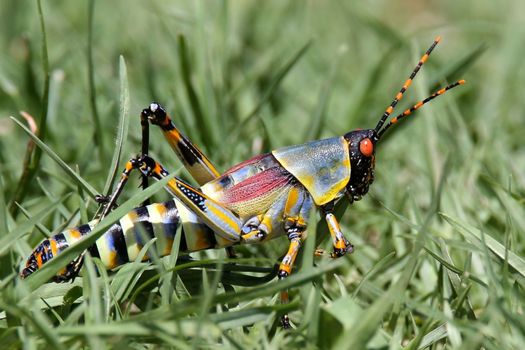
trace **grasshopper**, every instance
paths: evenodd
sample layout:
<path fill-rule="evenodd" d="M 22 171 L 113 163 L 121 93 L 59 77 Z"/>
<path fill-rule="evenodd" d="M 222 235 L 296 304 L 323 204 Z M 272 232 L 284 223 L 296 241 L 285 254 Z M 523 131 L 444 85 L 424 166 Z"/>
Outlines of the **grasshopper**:
<path fill-rule="evenodd" d="M 285 235 L 289 241 L 288 251 L 279 265 L 278 280 L 290 276 L 296 258 L 306 235 L 307 225 L 312 207 L 318 208 L 326 220 L 333 244 L 332 258 L 337 258 L 353 251 L 354 247 L 344 235 L 333 212 L 335 204 L 345 197 L 352 203 L 361 199 L 367 192 L 374 179 L 375 149 L 385 132 L 395 124 L 438 96 L 466 81 L 460 80 L 439 90 L 387 122 L 394 109 L 439 41 L 438 36 L 423 56 L 373 129 L 355 130 L 340 136 L 277 149 L 269 153 L 258 155 L 233 167 L 221 175 L 217 169 L 198 147 L 179 130 L 161 105 L 154 102 L 142 111 L 141 120 L 143 135 L 142 154 L 129 160 L 113 193 L 100 201 L 106 204 L 99 220 L 66 230 L 41 242 L 29 257 L 20 275 L 24 279 L 37 270 L 46 262 L 89 233 L 100 219 L 106 216 L 113 208 L 131 173 L 137 169 L 143 178 L 143 186 L 147 186 L 147 178 L 159 180 L 169 175 L 164 167 L 148 155 L 149 124 L 159 126 L 167 141 L 200 187 L 193 186 L 176 177 L 168 182 L 166 188 L 173 196 L 172 200 L 142 206 L 134 209 L 115 223 L 89 250 L 91 255 L 99 258 L 109 270 L 136 259 L 144 244 L 144 231 L 149 238 L 156 238 L 156 249 L 161 256 L 170 255 L 177 229 L 181 225 L 180 251 L 187 253 L 214 248 L 227 248 L 230 256 L 234 245 L 259 243 Z M 53 279 L 56 283 L 69 281 L 79 274 L 83 255 L 56 273 Z M 290 327 L 288 316 L 284 315 L 281 319 L 283 327 Z M 288 303 L 288 294 L 285 290 L 281 295 L 281 302 Z"/>

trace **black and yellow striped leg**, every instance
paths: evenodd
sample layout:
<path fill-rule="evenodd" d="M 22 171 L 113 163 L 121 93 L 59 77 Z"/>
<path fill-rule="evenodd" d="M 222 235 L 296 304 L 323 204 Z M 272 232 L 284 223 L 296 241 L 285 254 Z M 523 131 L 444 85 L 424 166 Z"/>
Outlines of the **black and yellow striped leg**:
<path fill-rule="evenodd" d="M 293 265 L 300 250 L 302 243 L 302 233 L 305 231 L 299 231 L 296 229 L 292 229 L 288 231 L 288 236 L 290 243 L 289 248 L 286 254 L 282 260 L 279 267 L 278 276 L 279 280 L 282 280 L 286 278 L 290 275 L 292 271 Z M 283 328 L 287 329 L 291 327 L 289 318 L 288 314 L 284 314 L 281 318 L 281 324 Z M 289 301 L 289 295 L 288 290 L 282 290 L 280 295 L 280 299 L 282 304 L 287 304 Z"/>
<path fill-rule="evenodd" d="M 332 207 L 324 207 L 323 210 L 330 234 L 332 238 L 333 246 L 333 251 L 331 254 L 331 258 L 336 258 L 341 257 L 348 253 L 353 253 L 354 247 L 350 242 L 344 235 L 336 218 L 332 211 Z"/>
<path fill-rule="evenodd" d="M 220 176 L 219 172 L 216 168 L 200 149 L 177 128 L 163 107 L 159 103 L 152 102 L 149 107 L 143 110 L 141 118 L 148 120 L 153 124 L 160 127 L 166 139 L 173 149 L 178 157 L 183 163 L 185 167 L 191 175 L 197 182 L 201 186 L 208 182 L 213 180 Z"/>

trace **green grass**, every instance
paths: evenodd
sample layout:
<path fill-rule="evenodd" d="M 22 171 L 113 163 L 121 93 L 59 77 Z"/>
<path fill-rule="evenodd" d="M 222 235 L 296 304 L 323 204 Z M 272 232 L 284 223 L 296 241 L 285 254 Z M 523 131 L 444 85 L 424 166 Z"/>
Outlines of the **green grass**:
<path fill-rule="evenodd" d="M 493 1 L 373 2 L 327 2 L 183 1 L 47 2 L 37 3 L 6 0 L 0 10 L 2 60 L 0 66 L 0 341 L 3 348 L 83 348 L 215 348 L 222 345 L 229 348 L 442 349 L 521 349 L 525 339 L 525 211 L 524 86 L 525 77 L 522 14 L 525 8 L 520 0 Z M 287 248 L 287 239 L 238 248 L 239 259 L 232 265 L 222 250 L 193 254 L 194 261 L 176 254 L 147 263 L 131 263 L 113 272 L 105 272 L 97 259 L 87 259 L 81 277 L 69 284 L 45 283 L 51 275 L 90 244 L 110 223 L 151 194 L 158 201 L 168 198 L 156 183 L 145 193 L 137 190 L 138 179 L 128 186 L 119 206 L 88 239 L 23 282 L 15 274 L 33 247 L 44 237 L 91 219 L 98 209 L 92 197 L 109 190 L 126 159 L 140 151 L 139 112 L 154 99 L 165 105 L 180 127 L 223 170 L 258 153 L 374 125 L 423 52 L 438 33 L 443 38 L 400 105 L 399 111 L 432 92 L 437 87 L 464 77 L 468 81 L 394 128 L 377 148 L 376 179 L 368 196 L 348 208 L 341 218 L 342 227 L 357 249 L 351 256 L 336 260 L 312 258 L 315 247 L 330 248 L 323 223 L 315 216 L 295 273 L 283 283 L 276 282 L 274 265 Z M 176 175 L 190 179 L 156 129 L 152 131 L 151 153 Z M 38 124 L 37 138 L 30 136 L 19 111 L 30 113 Z M 288 332 L 278 328 L 278 315 L 288 311 L 295 327 Z M 291 288 L 291 304 L 281 306 L 276 295 L 284 288 Z M 29 140 L 35 145 L 27 158 Z"/>

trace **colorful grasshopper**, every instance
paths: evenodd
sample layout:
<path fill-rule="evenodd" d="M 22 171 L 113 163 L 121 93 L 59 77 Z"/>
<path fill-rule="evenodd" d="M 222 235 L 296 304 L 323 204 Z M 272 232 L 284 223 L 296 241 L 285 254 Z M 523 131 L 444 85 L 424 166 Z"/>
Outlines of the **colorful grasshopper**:
<path fill-rule="evenodd" d="M 345 238 L 333 213 L 334 204 L 345 195 L 351 203 L 365 195 L 374 179 L 375 147 L 385 132 L 395 123 L 446 91 L 465 82 L 462 80 L 443 88 L 392 119 L 384 126 L 396 105 L 440 39 L 438 36 L 421 59 L 374 129 L 352 131 L 341 136 L 278 149 L 238 164 L 221 175 L 199 148 L 180 132 L 160 104 L 153 103 L 141 113 L 144 143 L 142 155 L 128 161 L 116 189 L 108 199 L 101 217 L 105 217 L 114 206 L 131 172 L 137 168 L 144 178 L 152 177 L 158 180 L 169 174 L 158 162 L 147 155 L 148 122 L 160 127 L 166 138 L 191 175 L 201 187 L 197 188 L 175 177 L 167 183 L 167 190 L 175 197 L 168 202 L 152 204 L 136 208 L 116 222 L 89 250 L 92 256 L 99 257 L 108 270 L 136 259 L 144 244 L 144 233 L 157 239 L 156 248 L 160 255 L 169 255 L 178 226 L 182 224 L 180 251 L 189 252 L 213 248 L 225 248 L 240 244 L 258 243 L 285 235 L 290 241 L 288 250 L 279 267 L 278 279 L 289 276 L 303 240 L 313 204 L 320 209 L 327 223 L 333 244 L 332 257 L 340 257 L 353 251 L 353 245 Z M 29 257 L 20 275 L 23 279 L 36 271 L 46 262 L 90 232 L 99 220 L 67 230 L 44 240 Z M 81 256 L 57 273 L 53 280 L 59 283 L 70 280 L 78 274 L 82 260 Z M 284 291 L 280 298 L 287 303 L 288 296 Z M 288 326 L 288 318 L 284 315 L 283 325 Z"/>

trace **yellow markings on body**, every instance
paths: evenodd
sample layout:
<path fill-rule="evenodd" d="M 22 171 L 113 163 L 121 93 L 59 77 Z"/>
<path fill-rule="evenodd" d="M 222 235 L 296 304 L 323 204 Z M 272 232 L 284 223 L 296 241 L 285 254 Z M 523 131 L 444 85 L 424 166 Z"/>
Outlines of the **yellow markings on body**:
<path fill-rule="evenodd" d="M 109 247 L 108 243 L 108 239 L 111 239 L 111 237 L 107 235 L 103 235 L 101 239 L 98 239 L 96 243 L 99 255 L 100 255 L 100 259 L 104 265 L 109 269 L 111 269 L 117 266 L 117 253 Z"/>
<path fill-rule="evenodd" d="M 243 235 L 242 237 L 244 241 L 249 241 L 257 237 L 257 235 L 261 232 L 258 230 L 254 230 L 248 233 Z"/>
<path fill-rule="evenodd" d="M 36 255 L 37 265 L 39 268 L 42 267 L 43 263 L 42 258 L 42 253 L 37 253 Z"/>
<path fill-rule="evenodd" d="M 328 139 L 313 141 L 300 145 L 286 147 L 272 151 L 272 153 L 279 163 L 299 181 L 308 191 L 314 200 L 315 204 L 319 206 L 327 203 L 341 195 L 341 192 L 350 179 L 350 168 L 348 142 L 342 137 L 335 137 Z"/>
<path fill-rule="evenodd" d="M 74 228 L 73 228 L 69 230 L 69 237 L 71 238 L 72 242 L 72 243 L 77 241 L 81 239 L 82 236 L 78 229 Z"/>
<path fill-rule="evenodd" d="M 238 235 L 241 229 L 240 224 L 237 218 L 233 216 L 230 212 L 212 202 L 206 199 L 205 204 L 209 212 L 218 218 L 222 221 L 219 225 L 221 227 L 228 228 L 234 233 Z"/>
<path fill-rule="evenodd" d="M 215 233 L 232 242 L 238 242 L 240 238 L 241 222 L 232 212 L 218 204 L 201 192 L 183 182 L 176 179 L 172 179 L 167 183 L 167 187 L 169 187 L 180 201 L 189 209 L 193 211 L 200 219 L 204 223 L 212 229 Z M 202 203 L 196 204 L 197 199 Z"/>
<path fill-rule="evenodd" d="M 105 235 L 101 237 L 103 238 L 97 240 L 96 243 L 97 248 L 99 252 L 100 258 L 104 265 L 109 269 L 116 267 L 116 263 L 117 261 L 116 256 L 116 252 L 109 248 L 107 240 L 112 238 Z"/>
<path fill-rule="evenodd" d="M 195 251 L 204 249 L 212 247 L 208 239 L 206 232 L 199 227 L 204 224 L 199 222 L 198 218 L 195 213 L 189 210 L 182 202 L 175 198 L 176 205 L 178 209 L 180 218 L 182 223 L 184 238 L 188 247 L 188 251 Z"/>
<path fill-rule="evenodd" d="M 157 252 L 163 256 L 170 255 L 173 241 L 169 242 L 170 240 L 167 236 L 168 232 L 164 232 L 163 219 L 166 214 L 167 210 L 165 205 L 161 203 L 155 203 L 148 206 L 148 211 L 151 224 L 152 224 L 154 236 L 156 237 Z"/>
<path fill-rule="evenodd" d="M 125 240 L 129 261 L 134 261 L 137 257 L 142 247 L 136 240 L 134 229 L 136 224 L 137 216 L 136 212 L 132 211 L 125 215 L 120 219 L 120 223 Z"/>
<path fill-rule="evenodd" d="M 292 187 L 288 193 L 287 201 L 286 202 L 284 211 L 285 215 L 292 213 L 293 208 L 296 206 L 299 200 L 299 196 L 300 192 L 298 188 L 296 187 Z"/>
<path fill-rule="evenodd" d="M 203 226 L 197 225 L 199 226 L 195 226 L 195 228 L 193 237 L 195 238 L 193 242 L 193 248 L 192 250 L 196 251 L 206 249 L 212 246 L 206 234 L 206 231 L 201 227 Z"/>
<path fill-rule="evenodd" d="M 346 169 L 351 169 L 351 167 L 350 158 L 348 157 L 349 158 L 345 158 L 342 162 L 342 166 Z"/>
<path fill-rule="evenodd" d="M 50 246 L 53 257 L 57 255 L 58 253 L 57 243 L 55 239 L 50 239 Z"/>
<path fill-rule="evenodd" d="M 265 226 L 267 230 L 268 233 L 270 233 L 274 232 L 273 227 L 273 220 L 274 218 L 270 215 L 265 215 L 262 220 L 261 225 Z"/>
<path fill-rule="evenodd" d="M 185 236 L 187 245 L 189 251 L 197 251 L 206 249 L 212 247 L 212 245 L 208 238 L 206 232 L 200 224 L 192 224 L 191 229 L 187 231 L 185 228 L 184 232 Z"/>

